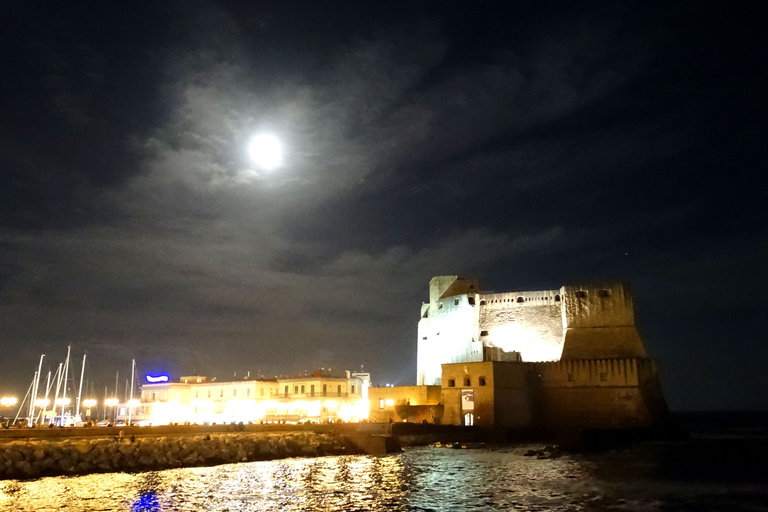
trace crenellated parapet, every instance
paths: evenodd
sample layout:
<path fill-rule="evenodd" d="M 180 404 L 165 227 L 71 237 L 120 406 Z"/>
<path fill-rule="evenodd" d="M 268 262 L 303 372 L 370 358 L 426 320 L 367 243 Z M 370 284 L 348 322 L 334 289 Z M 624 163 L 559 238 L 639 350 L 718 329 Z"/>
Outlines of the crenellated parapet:
<path fill-rule="evenodd" d="M 656 365 L 650 359 L 594 359 L 564 360 L 553 362 L 533 363 L 542 386 L 546 388 L 567 387 L 615 387 L 638 386 L 657 375 Z"/>

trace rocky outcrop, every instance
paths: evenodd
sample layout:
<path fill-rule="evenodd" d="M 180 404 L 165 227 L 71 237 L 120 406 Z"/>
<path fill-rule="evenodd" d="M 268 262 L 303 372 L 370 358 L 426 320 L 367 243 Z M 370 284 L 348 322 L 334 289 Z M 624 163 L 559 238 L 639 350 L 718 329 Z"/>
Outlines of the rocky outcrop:
<path fill-rule="evenodd" d="M 360 452 L 344 438 L 333 434 L 319 434 L 311 432 L 292 432 L 288 433 L 250 434 L 244 433 L 170 437 L 140 437 L 119 435 L 112 438 L 10 441 L 0 444 L 0 479 L 24 479 L 44 476 L 85 474 L 99 472 L 140 471 L 275 459 L 291 457 L 308 457 L 354 453 Z"/>

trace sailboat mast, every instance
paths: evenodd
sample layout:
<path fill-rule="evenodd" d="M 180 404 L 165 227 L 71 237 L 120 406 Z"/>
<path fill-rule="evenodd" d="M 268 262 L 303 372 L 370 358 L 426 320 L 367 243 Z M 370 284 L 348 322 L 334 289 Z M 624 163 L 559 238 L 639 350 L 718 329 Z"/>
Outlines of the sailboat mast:
<path fill-rule="evenodd" d="M 46 388 L 45 398 L 42 405 L 41 410 L 38 416 L 41 419 L 38 421 L 44 422 L 45 419 L 43 415 L 46 409 L 48 404 L 48 400 L 51 384 L 51 376 L 50 365 L 47 377 Z"/>
<path fill-rule="evenodd" d="M 135 359 L 132 359 L 132 369 L 131 382 L 130 397 L 128 406 L 129 412 L 129 418 L 128 422 L 130 425 L 132 414 L 132 406 L 134 385 L 135 365 Z"/>
<path fill-rule="evenodd" d="M 63 390 L 62 401 L 61 417 L 61 421 L 60 425 L 64 424 L 63 423 L 65 407 L 66 407 L 66 393 L 68 373 L 69 361 L 70 359 L 71 345 L 68 346 L 67 357 L 64 366 Z"/>
<path fill-rule="evenodd" d="M 38 369 L 35 374 L 35 378 L 33 382 L 32 394 L 30 398 L 29 416 L 28 423 L 31 426 L 34 420 L 34 410 L 36 405 L 39 383 L 43 360 L 46 355 L 42 354 L 39 363 Z"/>
<path fill-rule="evenodd" d="M 83 359 L 81 371 L 81 375 L 80 379 L 78 395 L 77 397 L 76 412 L 75 417 L 79 417 L 80 408 L 81 400 L 82 388 L 86 358 L 86 354 L 84 354 Z"/>

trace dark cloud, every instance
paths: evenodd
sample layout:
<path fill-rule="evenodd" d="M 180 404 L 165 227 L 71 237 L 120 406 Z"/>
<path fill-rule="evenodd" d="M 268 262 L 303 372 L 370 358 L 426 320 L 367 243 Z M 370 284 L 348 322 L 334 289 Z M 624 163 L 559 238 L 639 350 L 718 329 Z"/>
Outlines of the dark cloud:
<path fill-rule="evenodd" d="M 627 279 L 635 284 L 639 322 L 650 351 L 659 359 L 672 407 L 763 407 L 758 391 L 747 396 L 713 376 L 713 367 L 766 389 L 756 362 L 762 353 L 755 319 L 766 305 L 759 293 L 744 293 L 767 281 L 758 257 L 766 251 L 759 178 L 766 162 L 761 135 L 765 109 L 764 26 L 750 8 L 692 4 L 555 5 L 381 4 L 306 2 L 232 2 L 167 2 L 145 6 L 96 3 L 77 9 L 64 3 L 47 12 L 18 4 L 2 37 L 4 75 L 0 130 L 0 159 L 7 183 L 0 193 L 0 341 L 14 353 L 13 367 L 0 370 L 0 389 L 21 389 L 42 351 L 57 361 L 71 342 L 76 353 L 88 350 L 93 378 L 112 388 L 115 370 L 127 375 L 132 357 L 146 370 L 227 376 L 233 373 L 295 374 L 321 367 L 370 369 L 376 382 L 412 383 L 414 374 L 417 312 L 432 275 L 470 273 L 495 290 L 547 289 L 583 279 Z M 285 166 L 269 173 L 255 168 L 247 159 L 246 143 L 260 129 L 274 132 L 286 146 Z"/>

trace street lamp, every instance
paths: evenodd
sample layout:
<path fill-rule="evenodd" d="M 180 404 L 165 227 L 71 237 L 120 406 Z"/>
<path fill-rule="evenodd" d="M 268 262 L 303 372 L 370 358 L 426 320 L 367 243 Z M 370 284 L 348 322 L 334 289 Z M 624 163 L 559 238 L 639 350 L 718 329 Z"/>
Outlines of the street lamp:
<path fill-rule="evenodd" d="M 1 398 L 0 399 L 0 404 L 4 407 L 10 407 L 16 404 L 18 400 L 14 397 L 3 397 Z"/>

